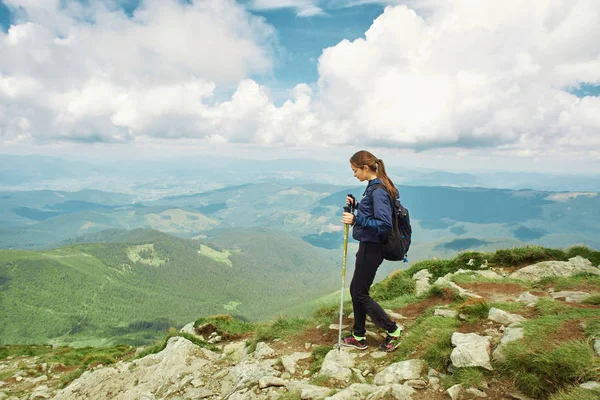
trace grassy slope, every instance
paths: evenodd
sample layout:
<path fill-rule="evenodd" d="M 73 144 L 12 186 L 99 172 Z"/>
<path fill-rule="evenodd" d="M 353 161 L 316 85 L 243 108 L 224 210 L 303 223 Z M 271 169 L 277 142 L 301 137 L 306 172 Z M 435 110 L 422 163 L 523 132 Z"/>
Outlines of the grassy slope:
<path fill-rule="evenodd" d="M 128 343 L 144 343 L 171 325 L 181 325 L 203 316 L 229 311 L 249 319 L 267 319 L 307 299 L 331 291 L 335 281 L 327 253 L 297 239 L 267 232 L 246 233 L 243 240 L 225 235 L 220 241 L 237 245 L 230 257 L 232 266 L 198 253 L 200 242 L 151 233 L 154 250 L 141 255 L 165 261 L 158 263 L 126 255 L 144 241 L 139 231 L 135 241 L 128 243 L 102 243 L 73 245 L 45 252 L 0 251 L 2 303 L 3 311 L 0 315 L 0 343 L 38 343 L 48 341 L 94 343 L 99 338 L 108 337 Z M 224 307 L 232 302 L 240 304 L 233 310 Z M 141 252 L 148 247 L 137 247 Z"/>

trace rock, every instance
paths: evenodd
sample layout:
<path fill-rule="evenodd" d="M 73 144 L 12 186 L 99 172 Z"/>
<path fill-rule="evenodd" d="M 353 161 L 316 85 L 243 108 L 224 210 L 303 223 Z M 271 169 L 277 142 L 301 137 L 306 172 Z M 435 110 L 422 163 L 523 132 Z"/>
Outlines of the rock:
<path fill-rule="evenodd" d="M 419 379 L 414 379 L 416 380 L 408 380 L 404 383 L 407 385 L 415 389 L 420 389 L 418 390 L 426 389 L 427 387 L 427 382 L 424 381 Z"/>
<path fill-rule="evenodd" d="M 412 395 L 416 392 L 410 387 L 405 385 L 395 384 L 390 384 L 392 385 L 387 385 L 381 388 L 367 397 L 367 400 L 387 400 L 391 398 L 398 400 L 412 400 Z"/>
<path fill-rule="evenodd" d="M 464 297 L 481 299 L 483 297 L 471 292 L 470 292 L 463 288 L 459 286 L 451 280 L 452 274 L 448 274 L 443 277 L 436 279 L 435 285 L 443 287 L 449 287 L 459 292 L 459 295 L 464 298 Z"/>
<path fill-rule="evenodd" d="M 255 359 L 261 359 L 263 358 L 275 356 L 276 352 L 269 346 L 265 343 L 263 342 L 259 342 L 256 347 L 254 354 Z"/>
<path fill-rule="evenodd" d="M 402 315 L 395 312 L 389 309 L 384 309 L 384 310 L 392 320 L 397 321 L 403 319 L 408 319 Z"/>
<path fill-rule="evenodd" d="M 194 326 L 194 322 L 190 322 L 192 323 L 189 323 L 182 328 L 181 327 L 180 332 L 192 335 L 199 338 L 200 340 L 205 341 L 205 339 L 202 335 L 198 335 L 195 330 Z"/>
<path fill-rule="evenodd" d="M 450 309 L 436 308 L 434 312 L 434 316 L 439 316 L 447 318 L 456 318 L 457 314 L 457 311 L 455 310 Z"/>
<path fill-rule="evenodd" d="M 600 356 L 600 339 L 596 339 L 594 340 L 594 344 L 593 346 L 595 351 L 598 356 Z"/>
<path fill-rule="evenodd" d="M 434 377 L 429 377 L 429 385 L 435 390 L 439 390 L 440 388 L 440 378 Z"/>
<path fill-rule="evenodd" d="M 259 379 L 258 383 L 260 389 L 264 389 L 268 387 L 281 387 L 285 386 L 285 382 L 283 379 L 276 377 L 271 376 L 267 376 Z"/>
<path fill-rule="evenodd" d="M 203 357 L 204 355 L 199 347 L 183 337 L 173 337 L 168 340 L 166 348 L 158 353 L 149 355 L 143 358 L 126 363 L 122 362 L 92 371 L 87 371 L 65 388 L 56 393 L 55 400 L 74 400 L 78 399 L 101 400 L 108 398 L 116 400 L 140 399 L 150 394 L 157 397 L 165 397 L 182 389 L 181 378 L 189 375 L 198 376 L 202 373 L 208 375 L 213 372 L 210 362 Z"/>
<path fill-rule="evenodd" d="M 48 395 L 49 387 L 45 385 L 42 385 L 37 387 L 33 390 L 33 392 L 29 397 L 30 400 L 39 399 L 48 399 L 51 397 L 49 393 Z"/>
<path fill-rule="evenodd" d="M 326 400 L 359 400 L 367 398 L 367 396 L 379 389 L 379 387 L 373 385 L 363 384 L 357 384 L 355 383 L 344 389 L 338 392 L 334 395 L 326 398 Z"/>
<path fill-rule="evenodd" d="M 232 367 L 228 370 L 228 374 L 221 382 L 221 392 L 224 394 L 235 392 L 241 389 L 249 388 L 253 385 L 257 384 L 259 379 L 268 376 L 279 376 L 280 372 L 274 369 L 274 366 L 277 362 L 277 360 L 267 359 L 269 360 L 255 361 L 245 360 Z"/>
<path fill-rule="evenodd" d="M 319 373 L 320 376 L 328 376 L 334 379 L 342 381 L 347 381 L 351 378 L 352 374 L 351 368 L 354 367 L 354 360 L 357 356 L 356 354 L 344 349 L 341 350 L 335 349 L 328 352 L 324 360 Z"/>
<path fill-rule="evenodd" d="M 525 321 L 526 319 L 518 314 L 514 314 L 506 312 L 497 308 L 492 307 L 489 311 L 488 318 L 490 320 L 500 324 L 509 325 L 512 323 Z"/>
<path fill-rule="evenodd" d="M 537 263 L 520 269 L 509 275 L 511 278 L 528 281 L 535 281 L 545 277 L 553 276 L 562 277 L 569 277 L 581 273 L 587 273 L 600 275 L 600 270 L 592 265 L 590 261 L 580 256 L 575 256 L 577 257 L 570 258 L 569 261 L 546 261 Z"/>
<path fill-rule="evenodd" d="M 509 327 L 506 328 L 503 336 L 498 347 L 494 351 L 492 355 L 494 359 L 501 362 L 505 361 L 505 357 L 504 350 L 508 343 L 518 340 L 522 339 L 524 336 L 524 329 L 520 327 Z"/>
<path fill-rule="evenodd" d="M 426 364 L 423 360 L 412 360 L 408 360 L 392 364 L 376 375 L 373 382 L 378 385 L 384 385 L 396 383 L 401 383 L 407 380 L 419 379 L 421 376 L 421 371 L 425 368 Z"/>
<path fill-rule="evenodd" d="M 509 392 L 511 393 L 507 393 L 506 396 L 512 399 L 519 400 L 533 400 L 533 399 L 519 392 Z"/>
<path fill-rule="evenodd" d="M 594 381 L 589 381 L 580 385 L 580 387 L 585 389 L 592 390 L 600 390 L 600 382 Z"/>
<path fill-rule="evenodd" d="M 556 300 L 559 299 L 563 299 L 567 302 L 580 303 L 587 298 L 592 296 L 590 293 L 573 291 L 561 291 L 559 292 L 554 292 L 551 294 L 552 298 Z"/>
<path fill-rule="evenodd" d="M 463 387 L 462 384 L 458 384 L 451 387 L 447 390 L 447 394 L 449 395 L 452 400 L 456 400 L 460 399 L 461 396 L 463 391 Z"/>
<path fill-rule="evenodd" d="M 223 356 L 230 358 L 233 362 L 238 362 L 245 358 L 247 351 L 245 342 L 236 342 L 225 345 L 223 349 Z"/>
<path fill-rule="evenodd" d="M 340 325 L 338 324 L 330 324 L 329 327 L 330 330 L 333 330 L 338 331 L 340 329 Z M 349 328 L 349 325 L 342 324 L 341 327 L 342 330 Z"/>
<path fill-rule="evenodd" d="M 469 388 L 465 390 L 465 392 L 475 397 L 482 398 L 488 397 L 486 396 L 488 395 L 484 392 L 475 388 Z"/>
<path fill-rule="evenodd" d="M 417 296 L 418 295 L 422 294 L 428 291 L 431 287 L 430 280 L 432 278 L 432 274 L 426 269 L 423 269 L 414 274 L 412 277 L 416 282 L 415 292 Z"/>
<path fill-rule="evenodd" d="M 296 352 L 290 355 L 281 357 L 281 360 L 285 370 L 291 374 L 295 374 L 296 370 L 297 362 L 302 359 L 305 359 L 311 357 L 311 353 L 305 352 Z"/>
<path fill-rule="evenodd" d="M 202 387 L 198 388 L 191 388 L 187 389 L 184 393 L 184 399 L 201 399 L 208 398 L 215 395 L 216 394 L 212 391 L 206 388 Z"/>
<path fill-rule="evenodd" d="M 482 367 L 493 371 L 490 361 L 489 351 L 491 346 L 488 337 L 480 336 L 474 333 L 464 334 L 455 331 L 452 336 L 451 341 L 453 346 L 455 346 L 451 354 L 451 360 L 454 367 Z"/>
<path fill-rule="evenodd" d="M 520 302 L 528 304 L 535 304 L 539 299 L 538 297 L 528 292 L 524 292 L 518 297 L 517 301 Z"/>
<path fill-rule="evenodd" d="M 190 380 L 190 384 L 194 387 L 200 387 L 205 386 L 205 385 L 204 381 L 201 380 L 203 379 L 197 378 Z"/>
<path fill-rule="evenodd" d="M 301 382 L 294 381 L 286 382 L 286 388 L 291 392 L 296 391 L 300 391 L 300 398 L 303 400 L 323 400 L 328 396 L 332 389 L 326 387 L 322 387 Z"/>
<path fill-rule="evenodd" d="M 213 334 L 211 334 L 211 338 L 209 338 L 208 343 L 213 344 L 218 343 L 222 341 L 222 337 L 218 335 L 213 335 L 217 332 L 213 332 Z"/>
<path fill-rule="evenodd" d="M 31 378 L 31 383 L 36 383 L 43 382 L 48 380 L 48 377 L 46 375 L 42 375 L 36 378 L 32 379 Z"/>

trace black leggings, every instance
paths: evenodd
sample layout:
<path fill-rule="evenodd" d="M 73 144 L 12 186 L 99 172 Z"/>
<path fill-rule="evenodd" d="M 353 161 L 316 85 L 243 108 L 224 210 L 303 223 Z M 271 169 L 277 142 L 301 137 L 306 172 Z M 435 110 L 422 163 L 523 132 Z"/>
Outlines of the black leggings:
<path fill-rule="evenodd" d="M 360 242 L 358 251 L 356 255 L 356 261 L 354 274 L 350 286 L 350 291 L 353 305 L 355 322 L 354 323 L 353 333 L 357 336 L 365 336 L 366 332 L 365 324 L 367 315 L 370 317 L 374 324 L 390 332 L 397 330 L 397 325 L 390 318 L 380 305 L 371 298 L 369 294 L 370 287 L 374 280 L 378 268 L 383 261 L 383 257 L 381 244 L 377 243 L 372 243 Z"/>

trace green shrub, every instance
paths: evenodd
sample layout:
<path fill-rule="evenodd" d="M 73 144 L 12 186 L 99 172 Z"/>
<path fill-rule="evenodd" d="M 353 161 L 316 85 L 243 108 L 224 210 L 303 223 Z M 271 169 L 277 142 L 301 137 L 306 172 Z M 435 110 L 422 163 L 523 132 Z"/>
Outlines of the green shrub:
<path fill-rule="evenodd" d="M 392 299 L 407 294 L 411 294 L 415 291 L 416 282 L 403 271 L 397 270 L 385 279 L 372 286 L 371 291 L 371 295 L 374 300 L 379 301 L 391 300 Z"/>
<path fill-rule="evenodd" d="M 457 309 L 460 313 L 467 315 L 469 317 L 476 319 L 486 319 L 489 314 L 490 306 L 485 300 L 481 299 L 471 299 L 458 306 Z"/>
<path fill-rule="evenodd" d="M 564 251 L 557 249 L 552 249 L 539 246 L 527 246 L 517 248 L 497 250 L 493 255 L 491 261 L 495 266 L 521 266 L 527 264 L 531 264 L 543 261 L 555 260 L 558 261 L 568 261 L 568 256 Z"/>

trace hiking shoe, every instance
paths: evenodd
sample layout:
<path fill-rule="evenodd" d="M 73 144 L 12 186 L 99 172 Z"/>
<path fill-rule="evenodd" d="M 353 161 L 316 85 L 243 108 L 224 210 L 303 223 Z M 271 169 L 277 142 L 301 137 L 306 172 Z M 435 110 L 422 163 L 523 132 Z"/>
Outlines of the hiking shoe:
<path fill-rule="evenodd" d="M 342 338 L 342 345 L 345 346 L 352 347 L 356 348 L 360 350 L 364 350 L 367 349 L 366 338 L 357 339 L 353 334 L 349 334 L 351 335 Z"/>
<path fill-rule="evenodd" d="M 388 334 L 385 340 L 379 347 L 380 350 L 387 352 L 391 352 L 395 350 L 400 344 L 400 336 L 392 336 Z"/>

